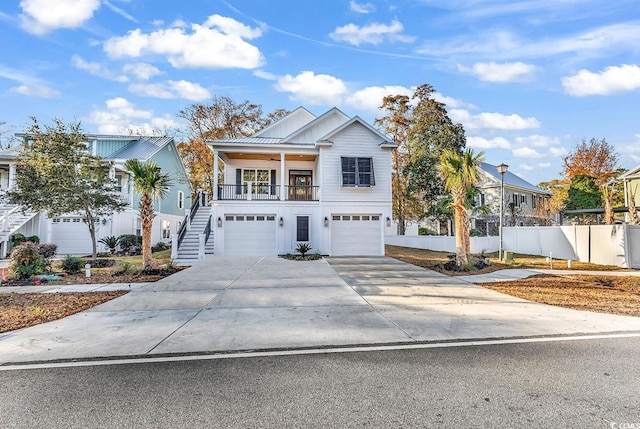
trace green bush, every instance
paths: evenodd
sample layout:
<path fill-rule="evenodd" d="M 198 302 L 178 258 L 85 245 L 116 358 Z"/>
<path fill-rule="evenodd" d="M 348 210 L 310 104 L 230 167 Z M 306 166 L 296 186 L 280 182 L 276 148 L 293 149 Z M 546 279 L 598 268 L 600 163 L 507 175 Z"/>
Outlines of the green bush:
<path fill-rule="evenodd" d="M 11 260 L 9 269 L 13 276 L 19 279 L 25 279 L 44 272 L 45 266 L 45 261 L 40 253 L 40 247 L 38 244 L 30 242 L 24 242 L 13 249 L 11 256 Z"/>
<path fill-rule="evenodd" d="M 106 236 L 97 241 L 107 246 L 108 247 L 111 254 L 115 253 L 116 248 L 120 242 L 120 237 L 112 236 Z"/>
<path fill-rule="evenodd" d="M 68 255 L 62 260 L 61 264 L 63 271 L 69 274 L 75 274 L 80 273 L 84 266 L 84 262 L 81 258 L 69 255 Z"/>
<path fill-rule="evenodd" d="M 38 236 L 37 235 L 34 235 L 26 237 L 26 241 L 29 242 L 36 243 L 36 244 L 40 243 L 40 240 Z"/>
<path fill-rule="evenodd" d="M 480 230 L 475 228 L 470 230 L 470 236 L 473 237 L 480 237 L 486 235 Z"/>
<path fill-rule="evenodd" d="M 419 227 L 418 230 L 418 235 L 429 235 L 429 231 L 428 228 L 424 227 Z"/>
<path fill-rule="evenodd" d="M 22 243 L 26 241 L 26 237 L 22 234 L 20 233 L 16 233 L 12 235 L 11 238 L 12 247 L 16 247 Z"/>
<path fill-rule="evenodd" d="M 119 244 L 120 248 L 124 253 L 129 254 L 136 254 L 140 252 L 142 248 L 142 237 L 134 234 L 124 234 L 119 237 Z"/>
<path fill-rule="evenodd" d="M 169 248 L 170 246 L 166 243 L 161 241 L 157 243 L 155 247 L 161 250 L 165 250 Z"/>

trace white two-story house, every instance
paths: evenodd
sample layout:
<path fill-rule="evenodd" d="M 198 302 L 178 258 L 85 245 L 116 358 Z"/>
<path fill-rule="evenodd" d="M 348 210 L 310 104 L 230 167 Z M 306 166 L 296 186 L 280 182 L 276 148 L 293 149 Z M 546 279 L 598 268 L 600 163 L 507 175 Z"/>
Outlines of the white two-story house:
<path fill-rule="evenodd" d="M 300 242 L 312 245 L 312 251 L 325 255 L 383 255 L 385 228 L 391 229 L 392 204 L 391 181 L 391 153 L 396 147 L 388 138 L 359 117 L 350 118 L 335 107 L 318 117 L 301 107 L 275 123 L 249 137 L 212 141 L 208 142 L 214 154 L 214 175 L 216 179 L 211 204 L 215 255 L 275 255 L 293 253 Z"/>

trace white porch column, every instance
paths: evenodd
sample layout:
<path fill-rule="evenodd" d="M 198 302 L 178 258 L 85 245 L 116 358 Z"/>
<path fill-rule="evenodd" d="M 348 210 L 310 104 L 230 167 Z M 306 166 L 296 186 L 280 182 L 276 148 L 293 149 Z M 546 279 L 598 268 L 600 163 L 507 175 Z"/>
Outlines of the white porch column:
<path fill-rule="evenodd" d="M 13 189 L 15 185 L 16 167 L 16 163 L 11 163 L 10 162 L 9 167 L 8 190 L 9 189 Z"/>
<path fill-rule="evenodd" d="M 286 200 L 286 186 L 285 177 L 286 179 L 285 170 L 285 155 L 284 153 L 280 153 L 280 184 L 281 182 L 280 189 L 280 200 L 282 201 Z"/>
<path fill-rule="evenodd" d="M 219 158 L 218 152 L 215 148 L 213 151 L 213 192 L 212 197 L 214 201 L 218 199 L 219 197 L 218 192 L 218 184 L 219 166 L 218 168 Z"/>

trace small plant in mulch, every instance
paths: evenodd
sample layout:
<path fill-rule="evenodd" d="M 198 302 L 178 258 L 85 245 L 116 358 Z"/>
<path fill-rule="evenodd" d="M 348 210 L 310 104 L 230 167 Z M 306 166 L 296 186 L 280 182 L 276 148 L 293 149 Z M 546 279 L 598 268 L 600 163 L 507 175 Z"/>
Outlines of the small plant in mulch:
<path fill-rule="evenodd" d="M 456 265 L 456 254 L 448 255 L 449 262 L 442 264 L 442 268 L 448 271 L 462 272 L 473 271 L 477 271 L 489 266 L 485 261 L 485 257 L 482 255 L 468 255 L 468 263 L 460 266 Z"/>
<path fill-rule="evenodd" d="M 304 256 L 300 254 L 294 254 L 288 253 L 282 256 L 283 258 L 288 260 L 305 261 L 318 260 L 322 258 L 322 256 L 318 253 L 309 254 L 305 254 Z"/>

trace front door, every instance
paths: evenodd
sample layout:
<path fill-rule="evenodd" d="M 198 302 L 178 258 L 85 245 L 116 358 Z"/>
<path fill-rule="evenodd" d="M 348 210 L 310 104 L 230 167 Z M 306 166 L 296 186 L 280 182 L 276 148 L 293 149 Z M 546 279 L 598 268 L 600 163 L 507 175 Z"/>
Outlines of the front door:
<path fill-rule="evenodd" d="M 312 200 L 312 172 L 307 170 L 291 170 L 289 173 L 289 200 L 304 200 L 308 201 Z"/>

